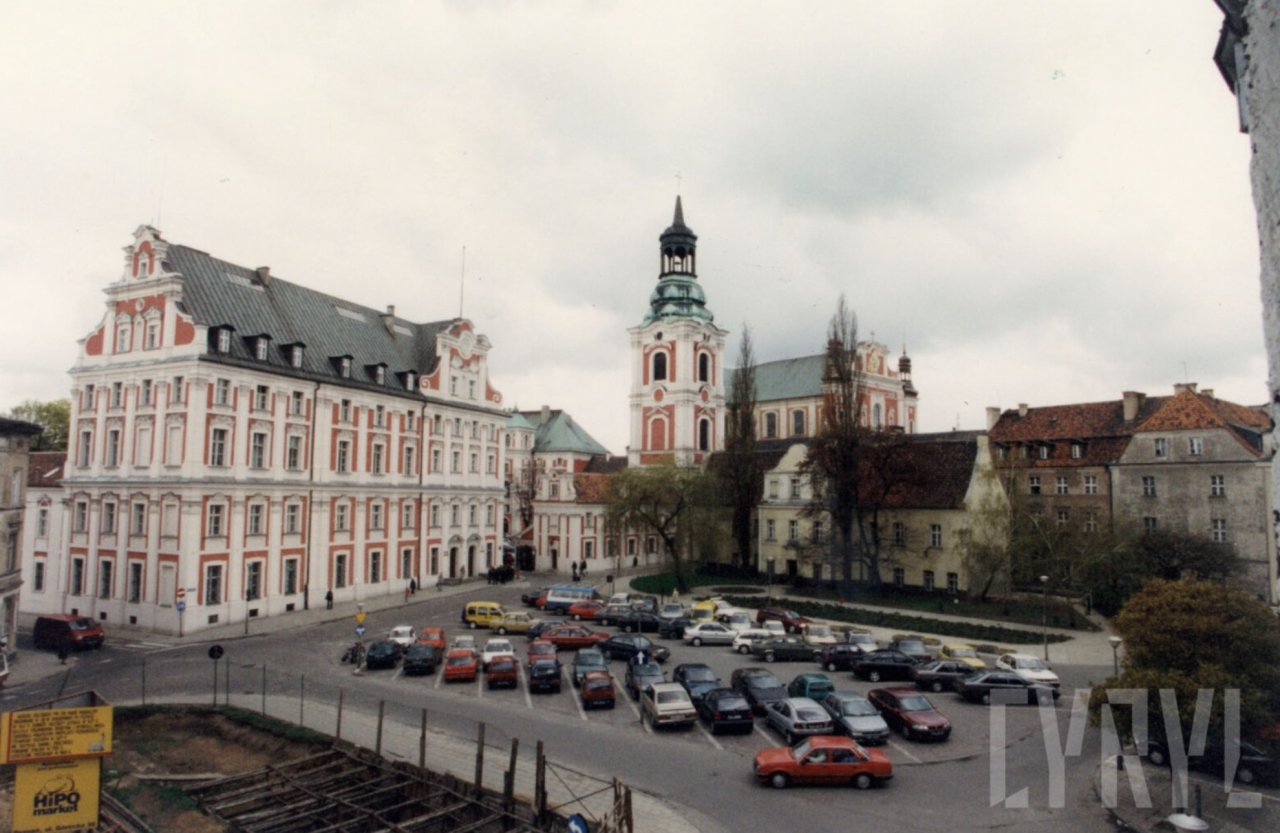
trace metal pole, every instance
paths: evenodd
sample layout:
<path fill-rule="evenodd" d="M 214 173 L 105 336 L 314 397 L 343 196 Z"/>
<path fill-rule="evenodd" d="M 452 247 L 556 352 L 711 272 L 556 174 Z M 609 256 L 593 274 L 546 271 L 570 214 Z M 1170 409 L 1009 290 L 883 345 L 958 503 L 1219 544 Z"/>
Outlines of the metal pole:
<path fill-rule="evenodd" d="M 224 680 L 224 704 L 229 707 L 230 674 L 230 658 L 228 654 L 225 659 Z"/>
<path fill-rule="evenodd" d="M 335 736 L 336 739 L 341 739 L 344 690 L 339 687 L 339 693 L 337 709 L 337 718 Z"/>
<path fill-rule="evenodd" d="M 421 709 L 421 725 L 419 743 L 419 768 L 425 770 L 425 761 L 427 730 L 427 708 Z"/>
<path fill-rule="evenodd" d="M 265 716 L 267 712 L 266 699 L 267 701 L 267 666 L 264 662 L 262 669 L 262 702 L 261 713 Z"/>
<path fill-rule="evenodd" d="M 1049 661 L 1049 639 L 1047 623 L 1047 591 L 1049 578 L 1046 574 L 1039 577 L 1042 584 L 1042 625 L 1044 645 L 1044 659 L 1046 663 Z"/>
<path fill-rule="evenodd" d="M 213 707 L 217 708 L 218 679 L 218 663 L 215 659 L 212 664 L 213 666 Z"/>
<path fill-rule="evenodd" d="M 379 703 L 377 724 L 376 737 L 376 742 L 375 753 L 381 756 L 385 707 L 385 700 L 380 700 Z"/>

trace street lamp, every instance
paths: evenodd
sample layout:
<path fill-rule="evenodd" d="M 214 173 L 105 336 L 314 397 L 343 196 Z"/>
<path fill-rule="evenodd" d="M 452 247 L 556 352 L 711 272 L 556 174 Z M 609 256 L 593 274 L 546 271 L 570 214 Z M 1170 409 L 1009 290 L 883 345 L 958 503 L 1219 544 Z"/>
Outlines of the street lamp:
<path fill-rule="evenodd" d="M 1113 635 L 1108 638 L 1108 641 L 1113 651 L 1113 662 L 1114 676 L 1118 678 L 1119 676 L 1118 663 L 1118 649 L 1122 643 L 1122 639 L 1117 636 Z"/>
<path fill-rule="evenodd" d="M 1049 661 L 1049 643 L 1047 623 L 1047 590 L 1049 578 L 1046 574 L 1039 577 L 1043 590 L 1042 617 L 1042 626 L 1044 638 L 1044 659 L 1046 663 Z"/>

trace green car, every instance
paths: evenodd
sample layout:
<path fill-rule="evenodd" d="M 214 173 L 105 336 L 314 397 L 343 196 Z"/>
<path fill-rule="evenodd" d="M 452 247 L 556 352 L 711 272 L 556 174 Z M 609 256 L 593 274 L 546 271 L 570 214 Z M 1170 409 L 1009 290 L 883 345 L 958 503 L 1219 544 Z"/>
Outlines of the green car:
<path fill-rule="evenodd" d="M 802 636 L 794 635 L 787 635 L 754 642 L 751 647 L 751 653 L 762 658 L 765 662 L 784 661 L 815 661 L 821 658 L 821 647 L 811 645 L 805 642 Z"/>
<path fill-rule="evenodd" d="M 805 673 L 797 676 L 786 688 L 790 697 L 805 697 L 820 702 L 830 693 L 834 691 L 834 684 L 825 674 L 817 673 Z"/>

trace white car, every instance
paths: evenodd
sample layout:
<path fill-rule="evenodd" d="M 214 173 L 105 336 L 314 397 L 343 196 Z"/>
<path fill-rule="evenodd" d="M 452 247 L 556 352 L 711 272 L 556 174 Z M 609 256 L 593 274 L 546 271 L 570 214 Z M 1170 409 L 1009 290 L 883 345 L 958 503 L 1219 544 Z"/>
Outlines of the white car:
<path fill-rule="evenodd" d="M 786 629 L 782 622 L 771 619 L 756 624 L 757 628 L 765 630 L 769 632 L 774 636 L 782 636 L 786 635 Z"/>
<path fill-rule="evenodd" d="M 640 698 L 641 714 L 648 718 L 651 728 L 656 729 L 662 726 L 690 726 L 697 722 L 698 713 L 687 691 L 679 683 L 661 682 L 646 687 Z"/>
<path fill-rule="evenodd" d="M 505 639 L 490 639 L 486 643 L 481 655 L 481 662 L 483 667 L 487 668 L 490 662 L 499 655 L 508 655 L 514 657 L 515 653 L 514 648 L 509 640 Z"/>
<path fill-rule="evenodd" d="M 677 602 L 670 602 L 662 605 L 657 615 L 662 619 L 667 620 L 672 620 L 686 616 L 686 611 L 683 605 Z"/>
<path fill-rule="evenodd" d="M 770 638 L 776 635 L 769 630 L 759 627 L 740 631 L 737 631 L 732 643 L 733 650 L 740 654 L 750 654 L 752 643 L 762 640 Z"/>
<path fill-rule="evenodd" d="M 416 633 L 413 627 L 408 625 L 400 625 L 392 628 L 387 634 L 386 639 L 396 643 L 404 649 L 416 643 Z"/>
<path fill-rule="evenodd" d="M 869 632 L 855 630 L 851 630 L 846 633 L 846 642 L 857 646 L 862 653 L 869 653 L 872 651 L 878 650 L 879 646 L 875 639 Z"/>
<path fill-rule="evenodd" d="M 1013 672 L 1027 681 L 1050 686 L 1055 690 L 1059 688 L 1060 682 L 1058 675 L 1048 668 L 1042 660 L 1033 655 L 1011 653 L 1002 655 L 995 661 L 998 668 Z"/>
<path fill-rule="evenodd" d="M 736 632 L 717 622 L 701 622 L 684 628 L 684 642 L 695 647 L 707 644 L 731 645 Z"/>
<path fill-rule="evenodd" d="M 831 644 L 835 644 L 837 640 L 830 626 L 823 624 L 817 624 L 815 623 L 802 626 L 803 637 L 806 643 L 818 646 Z"/>
<path fill-rule="evenodd" d="M 747 612 L 739 610 L 735 610 L 727 614 L 718 614 L 719 621 L 731 630 L 738 631 L 753 629 L 756 624 Z"/>
<path fill-rule="evenodd" d="M 459 649 L 471 650 L 474 654 L 476 650 L 476 641 L 475 636 L 468 634 L 455 636 L 450 648 L 452 650 Z"/>

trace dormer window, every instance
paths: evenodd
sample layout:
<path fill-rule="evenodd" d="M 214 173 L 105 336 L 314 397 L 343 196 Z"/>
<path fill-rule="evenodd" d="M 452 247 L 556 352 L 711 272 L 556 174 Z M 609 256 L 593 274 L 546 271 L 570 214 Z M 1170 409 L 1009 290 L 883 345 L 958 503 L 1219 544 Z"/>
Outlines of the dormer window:
<path fill-rule="evenodd" d="M 303 345 L 292 345 L 290 348 L 290 363 L 291 367 L 298 369 L 302 367 L 303 359 Z"/>
<path fill-rule="evenodd" d="M 1049 446 L 1045 445 L 1040 445 L 1037 450 L 1039 459 L 1043 460 L 1047 460 L 1049 457 Z"/>
<path fill-rule="evenodd" d="M 221 328 L 217 329 L 216 344 L 217 353 L 228 354 L 231 349 L 231 330 L 228 328 Z"/>
<path fill-rule="evenodd" d="M 1073 443 L 1071 446 L 1071 459 L 1081 459 L 1083 456 L 1083 445 L 1079 443 Z"/>
<path fill-rule="evenodd" d="M 350 356 L 344 356 L 338 358 L 338 371 L 341 378 L 347 379 L 351 378 L 352 360 Z"/>
<path fill-rule="evenodd" d="M 260 336 L 255 341 L 254 351 L 256 360 L 261 361 L 267 361 L 270 339 Z"/>
<path fill-rule="evenodd" d="M 405 390 L 412 392 L 416 390 L 416 374 L 411 371 L 404 373 Z"/>
<path fill-rule="evenodd" d="M 384 385 L 386 380 L 386 369 L 384 365 L 377 365 L 374 369 L 374 375 L 375 383 L 379 385 Z"/>

